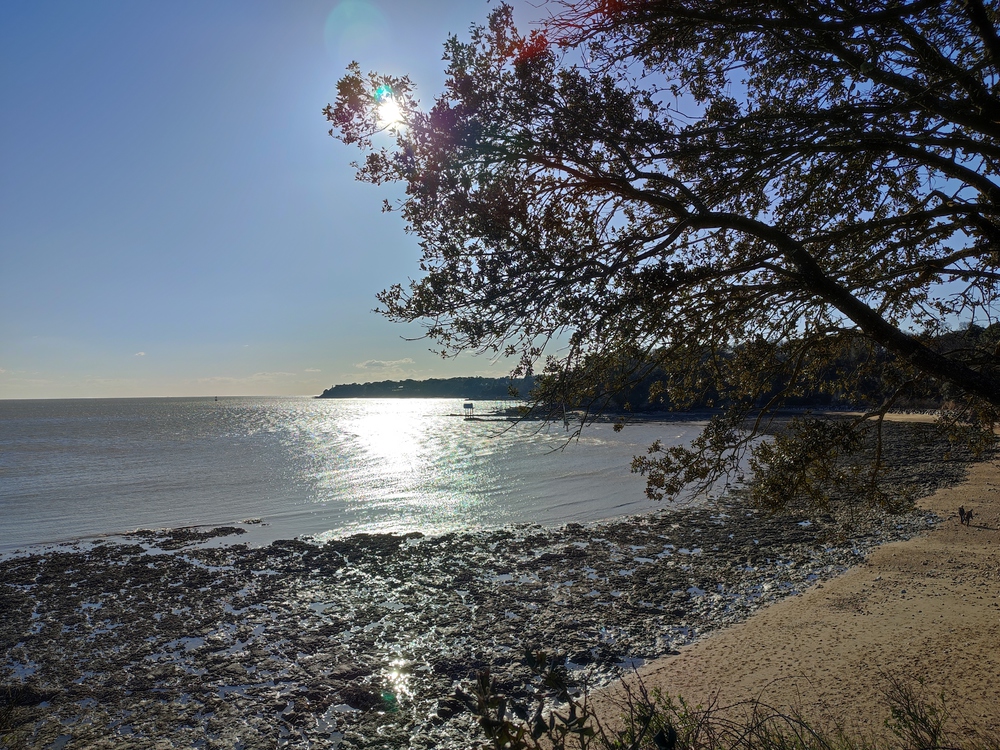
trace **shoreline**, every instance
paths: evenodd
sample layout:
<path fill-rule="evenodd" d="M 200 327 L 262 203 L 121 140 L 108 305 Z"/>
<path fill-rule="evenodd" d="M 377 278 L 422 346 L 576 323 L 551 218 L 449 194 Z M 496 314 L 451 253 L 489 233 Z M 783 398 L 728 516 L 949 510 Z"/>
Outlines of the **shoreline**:
<path fill-rule="evenodd" d="M 222 746 L 275 747 L 308 740 L 315 747 L 372 747 L 469 748 L 476 722 L 452 697 L 455 683 L 467 683 L 485 666 L 515 698 L 528 673 L 519 661 L 524 649 L 539 647 L 566 655 L 575 674 L 601 685 L 643 660 L 665 655 L 774 603 L 843 573 L 881 543 L 923 531 L 934 521 L 928 513 L 887 518 L 840 547 L 828 541 L 839 529 L 823 517 L 763 517 L 730 498 L 705 506 L 556 529 L 529 526 L 434 536 L 362 534 L 317 545 L 291 539 L 259 549 L 240 545 L 201 547 L 183 533 L 139 534 L 125 541 L 0 561 L 0 597 L 9 616 L 0 624 L 0 690 L 15 688 L 36 732 L 28 746 L 42 746 L 67 736 L 90 747 L 152 747 L 166 736 L 179 746 L 207 737 Z M 964 465 L 927 462 L 940 446 L 918 444 L 902 429 L 895 444 L 901 479 L 910 478 L 925 488 L 958 481 Z"/>
<path fill-rule="evenodd" d="M 466 748 L 476 722 L 452 699 L 453 687 L 487 666 L 508 690 L 524 683 L 523 649 L 541 647 L 566 653 L 575 671 L 601 682 L 619 676 L 621 668 L 673 650 L 709 630 L 851 565 L 858 556 L 853 549 L 816 546 L 820 528 L 792 522 L 756 524 L 742 532 L 725 519 L 735 509 L 714 507 L 635 517 L 611 523 L 550 530 L 534 527 L 438 536 L 359 535 L 320 546 L 292 540 L 262 548 L 189 546 L 174 537 L 139 536 L 129 544 L 105 543 L 88 550 L 22 557 L 0 563 L 0 595 L 9 615 L 0 627 L 7 658 L 0 666 L 0 688 L 25 690 L 39 724 L 31 746 L 42 747 L 66 734 L 93 747 L 154 747 L 154 738 L 168 736 L 182 746 L 194 740 L 188 733 L 241 740 L 246 747 L 273 747 L 277 730 L 307 738 L 319 747 L 369 747 L 377 735 L 394 738 L 386 747 Z M 733 556 L 711 550 L 732 532 L 754 565 L 733 565 Z M 721 576 L 729 583 L 725 595 L 697 588 Z M 138 710 L 145 714 L 142 722 L 120 718 Z M 911 532 L 927 524 L 915 517 Z"/>
<path fill-rule="evenodd" d="M 860 564 L 815 587 L 763 609 L 745 621 L 715 632 L 672 655 L 643 665 L 623 682 L 635 690 L 639 679 L 646 690 L 683 698 L 691 705 L 726 707 L 755 698 L 778 710 L 798 712 L 819 726 L 838 727 L 865 737 L 888 739 L 889 708 L 883 697 L 890 678 L 904 679 L 932 703 L 944 697 L 951 729 L 967 736 L 1000 731 L 1000 648 L 1000 462 L 995 458 L 970 465 L 966 481 L 920 498 L 917 506 L 938 516 L 942 521 L 924 534 L 875 548 Z M 622 682 L 589 695 L 588 704 L 602 720 L 615 724 L 624 694 Z M 959 524 L 958 507 L 973 509 L 976 514 L 970 526 Z"/>

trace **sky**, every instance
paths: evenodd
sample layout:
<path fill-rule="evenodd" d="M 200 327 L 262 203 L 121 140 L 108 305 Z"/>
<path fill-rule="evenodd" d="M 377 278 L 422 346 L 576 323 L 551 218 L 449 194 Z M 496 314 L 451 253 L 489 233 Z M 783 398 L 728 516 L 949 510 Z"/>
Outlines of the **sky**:
<path fill-rule="evenodd" d="M 442 360 L 418 337 L 422 329 L 390 322 L 373 312 L 376 292 L 417 273 L 418 245 L 396 216 L 381 214 L 381 200 L 392 192 L 356 182 L 350 164 L 356 152 L 331 138 L 321 109 L 335 98 L 337 81 L 353 58 L 366 69 L 411 76 L 426 104 L 443 86 L 442 45 L 450 32 L 462 36 L 493 7 L 484 0 L 239 0 L 135 2 L 131 0 L 4 0 L 0 10 L 0 399 L 217 395 L 313 395 L 336 383 L 468 375 L 505 376 L 509 366 L 479 356 Z M 541 13 L 535 5 L 515 3 L 515 17 L 524 30 Z"/>

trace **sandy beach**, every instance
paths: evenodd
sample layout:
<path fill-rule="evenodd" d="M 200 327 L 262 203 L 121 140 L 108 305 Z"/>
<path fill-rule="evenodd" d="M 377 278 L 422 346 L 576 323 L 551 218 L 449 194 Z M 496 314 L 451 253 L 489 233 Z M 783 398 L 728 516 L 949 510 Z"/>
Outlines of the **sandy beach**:
<path fill-rule="evenodd" d="M 753 697 L 780 709 L 795 708 L 814 720 L 872 736 L 884 735 L 889 709 L 882 696 L 888 675 L 921 681 L 928 698 L 943 694 L 955 728 L 963 731 L 1000 731 L 1000 480 L 1000 464 L 995 460 L 972 465 L 966 482 L 925 496 L 918 504 L 943 519 L 935 529 L 907 541 L 888 544 L 873 551 L 863 563 L 840 576 L 762 610 L 747 621 L 712 634 L 680 652 L 645 665 L 637 672 L 648 691 L 657 688 L 695 704 L 729 705 Z M 615 686 L 591 696 L 598 715 L 615 716 L 622 689 Z M 970 526 L 959 524 L 959 506 L 976 513 Z"/>

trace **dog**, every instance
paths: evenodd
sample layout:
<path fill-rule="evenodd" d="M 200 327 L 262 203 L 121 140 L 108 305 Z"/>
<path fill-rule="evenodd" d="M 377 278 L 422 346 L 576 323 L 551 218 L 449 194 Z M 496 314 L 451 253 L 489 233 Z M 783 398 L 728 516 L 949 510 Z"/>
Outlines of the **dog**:
<path fill-rule="evenodd" d="M 965 525 L 966 521 L 966 512 L 964 506 L 960 506 L 959 510 L 960 522 L 961 525 Z"/>
<path fill-rule="evenodd" d="M 964 523 L 967 526 L 971 526 L 971 522 L 973 518 L 974 514 L 971 509 L 965 512 Z"/>

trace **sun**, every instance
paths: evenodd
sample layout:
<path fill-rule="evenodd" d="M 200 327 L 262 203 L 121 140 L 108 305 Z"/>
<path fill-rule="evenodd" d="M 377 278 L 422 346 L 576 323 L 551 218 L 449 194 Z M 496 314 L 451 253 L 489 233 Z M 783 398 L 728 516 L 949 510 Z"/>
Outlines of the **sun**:
<path fill-rule="evenodd" d="M 379 127 L 383 129 L 393 129 L 404 121 L 403 114 L 398 102 L 391 88 L 387 85 L 383 84 L 376 89 L 374 97 L 377 104 L 377 115 Z"/>
<path fill-rule="evenodd" d="M 402 113 L 397 102 L 394 97 L 389 97 L 378 106 L 378 117 L 380 127 L 386 128 L 390 128 L 402 123 L 403 119 Z"/>

